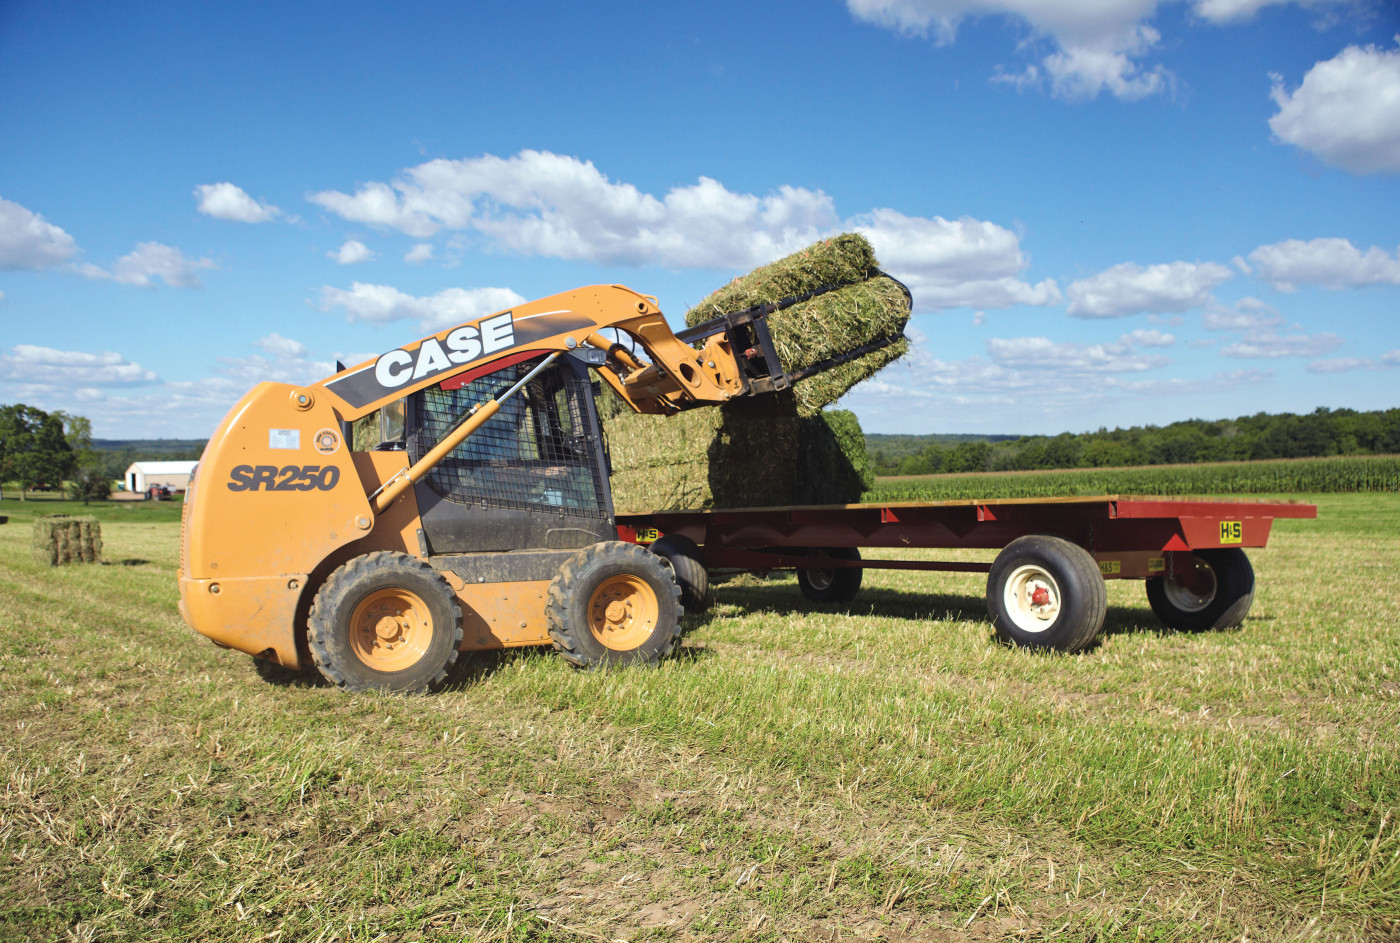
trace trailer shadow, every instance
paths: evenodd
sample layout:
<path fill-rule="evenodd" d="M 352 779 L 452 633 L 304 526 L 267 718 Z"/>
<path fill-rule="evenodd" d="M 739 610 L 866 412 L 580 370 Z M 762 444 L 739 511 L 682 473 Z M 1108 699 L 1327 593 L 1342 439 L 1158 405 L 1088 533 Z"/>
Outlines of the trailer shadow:
<path fill-rule="evenodd" d="M 980 595 L 906 592 L 886 589 L 862 589 L 856 599 L 847 603 L 820 603 L 807 600 L 793 584 L 781 585 L 726 585 L 715 592 L 715 602 L 726 610 L 726 617 L 737 607 L 739 615 L 770 613 L 829 614 L 958 622 L 969 621 L 987 625 L 987 640 L 1001 644 L 990 627 L 985 598 Z M 1145 602 L 1140 606 L 1108 606 L 1102 631 L 1084 651 L 1096 651 L 1105 639 L 1118 636 L 1147 635 L 1161 638 L 1188 634 L 1160 623 Z M 706 625 L 716 617 L 713 608 L 694 617 L 694 628 Z M 1235 632 L 1239 629 L 1213 630 L 1220 633 Z"/>
<path fill-rule="evenodd" d="M 793 584 L 768 586 L 760 585 L 725 585 L 715 593 L 715 603 L 725 607 L 737 607 L 740 614 L 771 613 L 830 613 L 843 615 L 932 620 L 980 620 L 985 618 L 986 605 L 983 596 L 937 593 L 914 593 L 885 589 L 862 589 L 853 601 L 842 603 L 822 603 L 809 600 Z M 702 616 L 706 622 L 713 618 L 713 608 Z"/>

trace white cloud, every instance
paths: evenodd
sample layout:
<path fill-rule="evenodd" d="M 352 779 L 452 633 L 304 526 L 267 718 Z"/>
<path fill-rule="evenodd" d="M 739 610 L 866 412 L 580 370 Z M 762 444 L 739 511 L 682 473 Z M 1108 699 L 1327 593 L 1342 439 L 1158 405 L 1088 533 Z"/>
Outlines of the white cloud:
<path fill-rule="evenodd" d="M 887 208 L 841 221 L 826 193 L 783 185 L 766 196 L 737 193 L 704 176 L 695 185 L 673 188 L 660 198 L 604 176 L 590 162 L 544 152 L 524 151 L 515 156 L 432 161 L 406 170 L 392 184 L 369 183 L 351 195 L 327 190 L 309 198 L 352 221 L 395 228 L 421 239 L 445 229 L 469 232 L 511 252 L 602 263 L 748 270 L 846 229 L 859 229 L 870 238 L 885 268 L 911 285 L 918 306 L 926 311 L 961 306 L 987 308 L 1058 303 L 1063 299 L 1053 279 L 1030 285 L 1018 277 L 1028 264 L 1015 232 L 982 220 L 909 217 Z M 406 262 L 431 259 L 434 246 L 421 242 L 405 255 Z"/>
<path fill-rule="evenodd" d="M 0 379 L 10 382 L 27 384 L 72 386 L 79 385 L 117 385 L 149 382 L 156 380 L 156 374 L 114 352 L 107 351 L 96 353 L 62 350 L 39 346 L 22 344 L 14 346 L 8 354 L 0 354 Z"/>
<path fill-rule="evenodd" d="M 1349 372 L 1356 370 L 1378 371 L 1400 366 L 1400 349 L 1387 352 L 1378 358 L 1338 358 L 1314 360 L 1306 366 L 1309 372 L 1325 374 Z"/>
<path fill-rule="evenodd" d="M 237 382 L 241 392 L 259 382 L 267 381 L 298 384 L 311 383 L 336 373 L 333 363 L 308 360 L 301 356 L 288 356 L 280 355 L 271 360 L 258 355 L 246 357 L 217 357 L 219 373 L 224 377 Z"/>
<path fill-rule="evenodd" d="M 38 270 L 55 266 L 70 260 L 78 251 L 75 241 L 68 233 L 19 204 L 0 198 L 0 271 Z"/>
<path fill-rule="evenodd" d="M 1169 358 L 1159 355 L 1142 355 L 1135 350 L 1136 346 L 1164 346 L 1161 341 L 1171 336 L 1154 331 L 1134 332 L 1146 336 L 1150 343 L 1144 344 L 1132 335 L 1125 335 L 1116 342 L 1104 344 L 1087 344 L 1072 342 L 1054 342 L 1044 337 L 1026 337 L 1009 339 L 993 338 L 986 343 L 991 359 L 1000 366 L 1022 370 L 1047 370 L 1059 374 L 1092 375 L 1106 373 L 1130 373 L 1159 368 L 1170 363 Z"/>
<path fill-rule="evenodd" d="M 1250 359 L 1287 357 L 1292 356 L 1317 357 L 1335 349 L 1343 343 L 1342 338 L 1332 333 L 1321 333 L 1309 335 L 1280 335 L 1273 331 L 1264 331 L 1222 348 L 1221 356 Z"/>
<path fill-rule="evenodd" d="M 331 258 L 343 265 L 354 264 L 371 260 L 375 257 L 375 253 L 371 250 L 361 241 L 349 239 L 336 251 L 326 253 L 327 257 Z"/>
<path fill-rule="evenodd" d="M 858 18 L 908 34 L 929 36 L 940 45 L 951 43 L 962 20 L 982 16 L 1005 15 L 1023 20 L 1033 33 L 1050 37 L 1058 48 L 1017 75 L 999 69 L 992 80 L 1024 87 L 1039 85 L 1042 75 L 1048 78 L 1052 94 L 1071 100 L 1091 99 L 1104 92 L 1125 100 L 1135 100 L 1169 90 L 1173 76 L 1162 67 L 1144 68 L 1137 61 L 1161 41 L 1158 32 L 1144 22 L 1156 12 L 1157 0 L 1096 0 L 1092 4 L 1072 0 L 846 0 L 850 11 Z"/>
<path fill-rule="evenodd" d="M 910 286 L 917 309 L 934 310 L 955 307 L 1003 308 L 1018 304 L 1045 305 L 1063 300 L 1053 279 L 1032 286 L 1016 277 L 1028 266 L 1016 234 L 996 224 L 967 217 L 956 220 L 910 217 L 891 209 L 878 209 L 851 222 L 869 239 L 884 269 Z"/>
<path fill-rule="evenodd" d="M 1373 284 L 1400 284 L 1400 249 L 1394 257 L 1379 247 L 1373 246 L 1363 253 L 1348 240 L 1340 238 L 1322 238 L 1309 241 L 1291 240 L 1259 247 L 1250 254 L 1249 258 L 1261 277 L 1281 291 L 1293 291 L 1298 284 L 1314 284 L 1337 289 Z"/>
<path fill-rule="evenodd" d="M 77 270 L 87 278 L 110 279 L 122 284 L 149 286 L 153 278 L 160 278 L 172 287 L 198 287 L 202 284 L 198 275 L 198 271 L 219 268 L 212 260 L 205 258 L 195 260 L 187 259 L 179 249 L 154 242 L 139 243 L 135 250 L 117 261 L 109 271 L 92 264 L 79 265 Z"/>
<path fill-rule="evenodd" d="M 1202 18 L 1218 24 L 1244 21 L 1250 19 L 1261 9 L 1272 6 L 1281 6 L 1293 3 L 1304 8 L 1324 7 L 1337 4 L 1345 0 L 1196 0 L 1193 11 Z"/>
<path fill-rule="evenodd" d="M 1233 308 L 1229 308 L 1217 305 L 1208 307 L 1203 315 L 1203 325 L 1206 330 L 1215 331 L 1258 331 L 1279 326 L 1285 321 L 1273 307 L 1255 298 L 1247 296 L 1238 300 Z"/>
<path fill-rule="evenodd" d="M 250 223 L 268 222 L 282 213 L 277 207 L 256 200 L 239 187 L 229 182 L 198 185 L 194 192 L 198 199 L 197 212 L 220 219 Z"/>
<path fill-rule="evenodd" d="M 285 337 L 275 332 L 267 336 L 254 341 L 255 346 L 274 356 L 286 358 L 295 358 L 304 356 L 307 352 L 306 346 L 295 340 Z"/>
<path fill-rule="evenodd" d="M 987 346 L 988 355 L 942 361 L 930 352 L 937 349 L 917 327 L 905 330 L 913 342 L 909 355 L 853 389 L 839 405 L 857 410 L 868 430 L 881 427 L 890 432 L 907 429 L 911 410 L 922 415 L 939 415 L 948 428 L 1024 433 L 1058 433 L 1097 416 L 1111 422 L 1129 403 L 1148 403 L 1158 412 L 1164 398 L 1225 394 L 1269 380 L 1272 373 L 1253 369 L 1221 373 L 1206 378 L 1153 375 L 1156 368 L 1169 366 L 1169 358 L 1139 354 L 1131 333 L 1107 344 L 1058 343 L 1045 338 L 1009 338 Z M 1137 342 L 1154 340 L 1140 335 Z"/>
<path fill-rule="evenodd" d="M 1033 41 L 1046 36 L 1055 48 L 1019 70 L 997 66 L 990 81 L 1022 89 L 1048 86 L 1052 94 L 1068 100 L 1088 100 L 1104 92 L 1127 102 L 1171 91 L 1176 83 L 1173 74 L 1160 65 L 1146 66 L 1141 61 L 1162 43 L 1159 32 L 1148 24 L 1158 10 L 1172 0 L 846 0 L 854 17 L 909 35 L 928 36 L 938 45 L 952 44 L 962 21 L 985 16 L 1002 16 L 1025 23 L 1032 37 L 1018 43 L 1018 50 L 1033 50 L 1045 44 Z M 1306 7 L 1331 6 L 1345 0 L 1194 0 L 1194 13 L 1206 22 L 1221 24 L 1247 19 L 1263 7 L 1291 3 Z"/>
<path fill-rule="evenodd" d="M 1175 336 L 1153 329 L 1137 329 L 1123 336 L 1122 341 L 1137 347 L 1157 348 L 1174 346 L 1176 340 Z"/>
<path fill-rule="evenodd" d="M 1373 46 L 1349 46 L 1335 57 L 1315 64 L 1306 74 L 1301 85 L 1291 94 L 1285 89 L 1281 76 L 1273 75 L 1272 99 L 1280 110 L 1268 123 L 1278 139 L 1313 153 L 1326 163 L 1357 173 L 1400 172 L 1400 50 L 1383 50 Z"/>
<path fill-rule="evenodd" d="M 1072 283 L 1067 290 L 1070 301 L 1067 311 L 1072 316 L 1083 318 L 1109 318 L 1141 313 L 1177 313 L 1212 303 L 1211 290 L 1231 277 L 1230 269 L 1216 263 L 1193 263 L 1178 261 L 1173 263 L 1152 265 L 1145 268 L 1132 263 L 1123 263 L 1089 278 Z"/>
<path fill-rule="evenodd" d="M 418 297 L 406 294 L 390 286 L 355 282 L 349 291 L 323 286 L 321 294 L 321 309 L 327 311 L 336 308 L 344 309 L 348 321 L 386 322 L 417 318 L 423 330 L 431 330 L 471 320 L 524 303 L 526 299 L 508 288 L 487 287 L 472 289 L 450 288 L 428 297 Z"/>
<path fill-rule="evenodd" d="M 610 264 L 652 264 L 683 268 L 750 268 L 811 243 L 838 223 L 830 198 L 820 191 L 784 186 L 766 196 L 733 193 L 713 179 L 701 177 L 695 185 L 673 188 L 661 199 L 607 178 L 588 161 L 529 149 L 509 158 L 487 156 L 460 160 L 439 159 L 407 169 L 392 185 L 377 182 L 363 185 L 352 195 L 329 190 L 309 195 L 308 199 L 351 221 L 394 228 L 421 240 L 443 229 L 475 230 L 510 252 Z"/>

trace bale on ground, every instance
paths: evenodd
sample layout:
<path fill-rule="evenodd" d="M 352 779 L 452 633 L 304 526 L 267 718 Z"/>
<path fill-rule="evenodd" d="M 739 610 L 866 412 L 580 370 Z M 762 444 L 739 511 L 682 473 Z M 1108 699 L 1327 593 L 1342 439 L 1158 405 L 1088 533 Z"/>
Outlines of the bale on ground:
<path fill-rule="evenodd" d="M 32 535 L 32 552 L 37 562 L 52 566 L 78 562 L 101 562 L 102 546 L 100 523 L 92 516 L 77 517 L 63 514 L 42 515 L 34 521 Z"/>
<path fill-rule="evenodd" d="M 844 233 L 753 271 L 708 296 L 685 315 L 690 327 L 712 318 L 828 288 L 836 289 L 767 315 L 766 322 L 783 370 L 797 371 L 879 340 L 894 338 L 894 343 L 795 384 L 801 415 L 811 416 L 908 350 L 908 343 L 902 333 L 910 315 L 910 299 L 903 286 L 879 272 L 873 250 L 864 236 Z"/>

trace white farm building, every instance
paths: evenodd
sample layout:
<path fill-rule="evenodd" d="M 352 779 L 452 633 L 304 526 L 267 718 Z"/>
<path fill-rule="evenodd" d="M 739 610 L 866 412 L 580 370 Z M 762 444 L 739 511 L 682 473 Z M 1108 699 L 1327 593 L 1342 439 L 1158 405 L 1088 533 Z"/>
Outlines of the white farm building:
<path fill-rule="evenodd" d="M 163 485 L 174 491 L 185 491 L 197 462 L 191 459 L 182 461 L 140 461 L 132 463 L 126 471 L 124 479 L 125 488 L 128 492 L 141 493 L 152 487 Z"/>

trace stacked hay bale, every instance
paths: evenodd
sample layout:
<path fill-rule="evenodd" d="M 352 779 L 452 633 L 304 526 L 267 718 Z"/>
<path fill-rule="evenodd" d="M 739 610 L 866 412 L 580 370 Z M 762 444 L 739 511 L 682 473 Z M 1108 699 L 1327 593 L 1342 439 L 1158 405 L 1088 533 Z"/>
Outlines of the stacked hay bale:
<path fill-rule="evenodd" d="M 858 422 L 852 413 L 822 408 L 905 352 L 909 343 L 901 335 L 910 313 L 908 294 L 896 281 L 880 274 L 873 251 L 863 236 L 847 233 L 754 271 L 713 293 L 685 315 L 690 326 L 719 316 L 837 286 L 832 290 L 767 316 L 769 331 L 784 370 L 793 372 L 890 336 L 895 342 L 802 381 L 782 393 L 743 399 L 715 408 L 698 408 L 670 417 L 631 414 L 614 396 L 601 407 L 613 468 L 614 507 L 621 512 L 670 508 L 752 507 L 794 504 L 842 504 L 855 502 L 874 483 Z"/>
<path fill-rule="evenodd" d="M 612 468 L 611 482 L 616 510 L 633 511 L 667 508 L 745 507 L 791 503 L 795 470 L 790 458 L 797 451 L 800 424 L 790 392 L 745 402 L 691 410 L 671 417 L 633 414 L 614 395 L 609 397 L 618 407 L 602 409 Z"/>
<path fill-rule="evenodd" d="M 794 389 L 800 414 L 809 417 L 908 351 L 908 342 L 902 335 L 910 315 L 910 299 L 903 285 L 880 273 L 871 244 L 860 234 L 846 234 L 816 244 L 754 271 L 717 290 L 686 313 L 686 324 L 693 326 L 715 317 L 837 286 L 832 290 L 767 316 L 767 325 L 781 364 L 787 372 L 796 371 L 879 340 L 895 338 L 891 344 L 797 383 Z"/>
<path fill-rule="evenodd" d="M 867 454 L 863 432 L 854 413 L 847 410 L 823 410 L 815 415 L 801 418 L 798 439 L 798 454 L 796 467 L 801 472 L 794 477 L 791 501 L 795 504 L 845 504 L 858 502 L 863 494 L 874 486 L 875 476 Z"/>
<path fill-rule="evenodd" d="M 52 514 L 39 517 L 34 521 L 32 536 L 32 551 L 37 562 L 53 566 L 79 562 L 93 563 L 102 561 L 102 544 L 100 524 L 95 517 Z"/>

